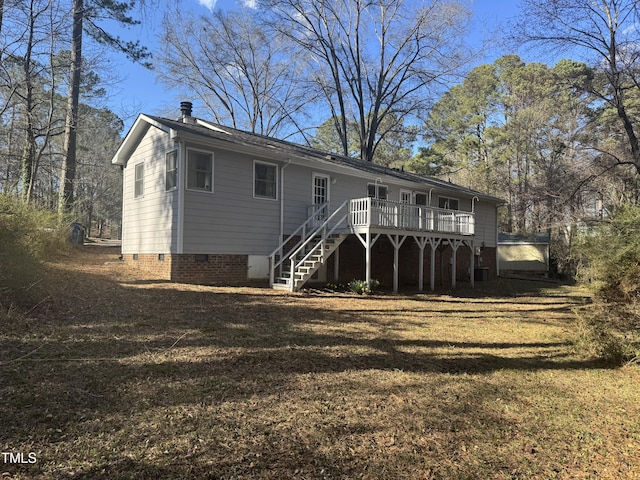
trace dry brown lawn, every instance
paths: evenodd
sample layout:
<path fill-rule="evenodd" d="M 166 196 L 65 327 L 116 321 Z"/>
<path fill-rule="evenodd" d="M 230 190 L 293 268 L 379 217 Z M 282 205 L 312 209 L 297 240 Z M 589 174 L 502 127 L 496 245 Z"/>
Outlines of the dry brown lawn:
<path fill-rule="evenodd" d="M 354 479 L 640 479 L 640 368 L 631 366 L 614 369 L 581 355 L 575 348 L 576 332 L 574 308 L 586 302 L 585 292 L 573 287 L 513 281 L 489 282 L 447 293 L 361 297 L 317 292 L 288 294 L 267 289 L 206 287 L 149 280 L 136 271 L 105 261 L 117 259 L 117 251 L 88 246 L 48 268 L 50 298 L 26 315 L 14 311 L 0 321 L 0 449 L 15 456 L 0 458 L 1 478 L 108 479 Z M 17 453 L 36 463 L 15 464 Z"/>

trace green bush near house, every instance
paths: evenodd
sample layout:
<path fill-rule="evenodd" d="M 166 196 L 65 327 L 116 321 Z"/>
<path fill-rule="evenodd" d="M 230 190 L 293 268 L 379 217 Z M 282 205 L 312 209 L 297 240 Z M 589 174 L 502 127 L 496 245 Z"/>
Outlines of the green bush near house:
<path fill-rule="evenodd" d="M 363 280 L 357 280 L 353 279 L 348 285 L 350 291 L 359 295 L 367 295 L 375 293 L 381 283 L 373 278 L 369 284 Z"/>

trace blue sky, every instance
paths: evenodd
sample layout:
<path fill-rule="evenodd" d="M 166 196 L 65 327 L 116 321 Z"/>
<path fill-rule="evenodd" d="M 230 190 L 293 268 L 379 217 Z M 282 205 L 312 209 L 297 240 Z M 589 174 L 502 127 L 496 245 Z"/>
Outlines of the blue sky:
<path fill-rule="evenodd" d="M 120 55 L 112 61 L 119 77 L 117 85 L 109 86 L 110 96 L 106 105 L 125 121 L 125 132 L 132 124 L 138 113 L 175 117 L 179 116 L 179 104 L 181 100 L 192 100 L 187 98 L 181 98 L 158 82 L 154 72 L 132 63 Z M 468 37 L 468 43 L 478 45 L 495 33 L 504 30 L 505 24 L 509 19 L 518 13 L 519 0 L 469 0 L 473 13 L 472 27 Z M 131 28 L 122 35 L 136 39 L 153 51 L 157 46 L 161 19 L 160 14 L 152 14 L 140 26 Z M 206 14 L 208 10 L 233 8 L 239 1 L 250 5 L 257 0 L 183 0 L 181 5 L 190 9 L 197 14 Z M 501 55 L 514 52 L 502 51 L 498 47 L 488 49 L 483 57 L 478 60 L 477 64 L 490 63 Z M 207 118 L 206 112 L 198 110 L 197 100 L 194 104 L 194 115 Z"/>

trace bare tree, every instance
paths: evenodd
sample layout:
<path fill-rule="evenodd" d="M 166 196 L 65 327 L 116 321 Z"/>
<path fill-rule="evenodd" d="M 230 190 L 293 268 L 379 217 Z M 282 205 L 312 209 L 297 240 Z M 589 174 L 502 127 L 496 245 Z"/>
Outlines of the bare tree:
<path fill-rule="evenodd" d="M 33 198 L 34 186 L 40 160 L 55 130 L 55 120 L 53 116 L 54 99 L 56 92 L 55 53 L 60 47 L 60 33 L 65 30 L 64 12 L 57 3 L 46 0 L 23 0 L 2 3 L 0 49 L 3 61 L 0 70 L 0 114 L 11 113 L 3 124 L 2 133 L 7 135 L 7 152 L 16 150 L 17 145 L 21 147 L 19 180 L 15 188 L 20 190 L 22 199 L 28 202 Z M 7 169 L 5 174 L 6 186 L 11 175 Z M 22 138 L 19 144 L 15 142 L 17 131 Z"/>
<path fill-rule="evenodd" d="M 428 1 L 408 0 L 270 0 L 265 2 L 264 15 L 268 17 L 271 26 L 299 46 L 305 54 L 296 61 L 305 62 L 308 77 L 320 88 L 342 145 L 343 154 L 349 155 L 349 125 L 356 125 L 360 157 L 372 162 L 378 145 L 388 133 L 400 130 L 409 117 L 421 115 L 431 103 L 436 91 L 469 60 L 468 50 L 463 51 L 460 47 L 469 12 L 455 1 L 435 0 Z"/>
<path fill-rule="evenodd" d="M 524 0 L 522 4 L 523 12 L 522 17 L 515 27 L 514 39 L 527 43 L 541 44 L 559 51 L 579 53 L 593 66 L 592 78 L 582 85 L 601 102 L 605 102 L 616 114 L 624 131 L 627 149 L 626 154 L 621 157 L 611 152 L 610 156 L 618 165 L 631 165 L 640 174 L 640 143 L 638 137 L 638 126 L 631 111 L 639 93 L 640 81 L 640 33 L 637 28 L 638 14 L 638 0 Z"/>
<path fill-rule="evenodd" d="M 256 133 L 273 136 L 285 136 L 305 131 L 301 121 L 304 107 L 315 99 L 301 83 L 299 74 L 292 63 L 291 45 L 284 42 L 282 36 L 269 31 L 254 18 L 254 11 L 245 8 L 239 11 L 224 12 L 217 10 L 209 16 L 197 18 L 182 15 L 176 12 L 164 19 L 164 50 L 160 60 L 167 68 L 158 72 L 160 76 L 171 87 L 185 87 L 203 102 L 217 122 Z"/>

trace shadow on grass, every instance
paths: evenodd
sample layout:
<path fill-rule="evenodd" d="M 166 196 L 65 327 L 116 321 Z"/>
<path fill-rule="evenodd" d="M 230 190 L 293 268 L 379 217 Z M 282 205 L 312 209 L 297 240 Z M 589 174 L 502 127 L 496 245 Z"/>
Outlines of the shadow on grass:
<path fill-rule="evenodd" d="M 91 285 L 95 288 L 81 291 L 81 302 L 74 304 L 72 291 L 40 319 L 23 319 L 8 327 L 0 340 L 0 416 L 3 420 L 0 444 L 4 451 L 15 451 L 15 446 L 68 444 L 68 435 L 102 435 L 105 424 L 114 431 L 126 428 L 126 420 L 150 411 L 196 405 L 204 407 L 284 395 L 300 376 L 376 371 L 409 373 L 420 375 L 486 375 L 502 370 L 528 371 L 603 368 L 602 363 L 574 358 L 569 341 L 530 342 L 450 341 L 425 338 L 399 338 L 387 324 L 380 327 L 380 319 L 394 314 L 383 310 L 325 310 L 321 302 L 307 303 L 304 296 L 281 295 L 253 290 L 224 292 L 214 289 L 190 290 L 172 289 L 159 282 L 117 282 L 107 276 L 76 274 L 75 286 Z M 168 459 L 166 463 L 115 457 L 65 474 L 68 478 L 212 478 L 259 473 L 268 478 L 268 466 L 284 453 L 269 449 L 266 438 L 259 457 L 230 456 L 227 465 L 218 458 L 216 466 L 207 465 L 200 456 Z M 298 477 L 347 476 L 359 469 L 355 456 L 342 465 L 292 437 L 288 451 L 303 468 Z M 412 315 L 433 314 L 464 316 L 491 310 L 466 308 L 431 309 L 421 306 L 408 310 Z M 539 312 L 569 313 L 568 305 L 534 309 Z M 379 325 L 378 332 L 359 333 L 358 325 Z M 499 311 L 501 316 L 522 313 L 516 308 Z M 324 334 L 309 326 L 328 326 Z M 393 301 L 403 297 L 391 296 L 381 298 Z"/>

